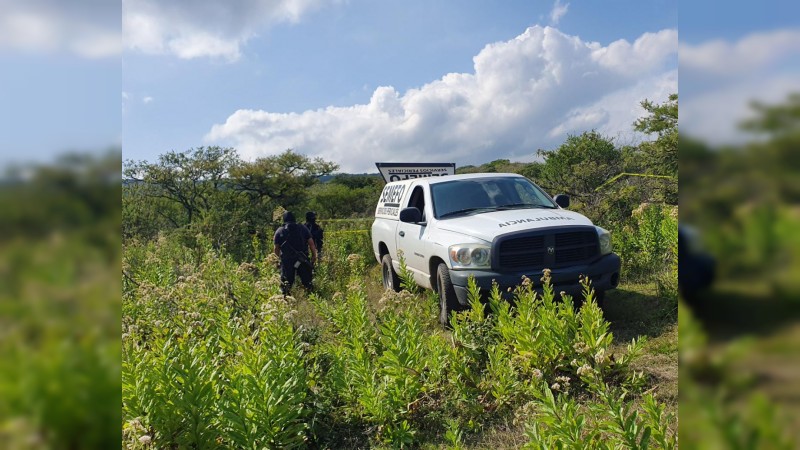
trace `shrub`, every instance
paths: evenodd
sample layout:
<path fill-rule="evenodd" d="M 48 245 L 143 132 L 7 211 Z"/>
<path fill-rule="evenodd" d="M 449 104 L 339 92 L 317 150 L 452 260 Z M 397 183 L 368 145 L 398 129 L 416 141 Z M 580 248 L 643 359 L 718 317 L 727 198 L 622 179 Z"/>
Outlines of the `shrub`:
<path fill-rule="evenodd" d="M 652 281 L 661 280 L 667 290 L 676 283 L 677 275 L 671 270 L 677 267 L 677 209 L 655 204 L 643 204 L 633 212 L 631 220 L 613 235 L 615 249 L 622 259 L 624 265 L 621 275 L 629 281 Z"/>
<path fill-rule="evenodd" d="M 360 256 L 371 249 L 359 238 L 333 246 L 328 259 L 316 272 L 317 292 L 298 298 L 281 296 L 274 258 L 254 243 L 254 262 L 237 263 L 201 236 L 196 236 L 197 247 L 190 249 L 166 239 L 126 247 L 123 334 L 123 431 L 125 448 L 167 447 L 236 448 L 351 447 L 379 446 L 408 447 L 445 439 L 457 448 L 470 440 L 470 433 L 513 418 L 529 425 L 530 446 L 594 445 L 596 435 L 611 436 L 609 444 L 671 442 L 670 419 L 656 401 L 640 394 L 644 379 L 630 367 L 643 342 L 635 339 L 625 351 L 614 351 L 611 329 L 594 301 L 589 280 L 584 280 L 586 301 L 578 311 L 569 297 L 557 302 L 546 270 L 543 294 L 539 296 L 526 278 L 506 302 L 495 285 L 485 304 L 473 278 L 469 283 L 470 308 L 453 315 L 451 332 L 441 331 L 433 311 L 438 305 L 435 294 L 408 290 L 384 292 L 379 300 L 371 299 L 365 280 L 372 260 Z"/>

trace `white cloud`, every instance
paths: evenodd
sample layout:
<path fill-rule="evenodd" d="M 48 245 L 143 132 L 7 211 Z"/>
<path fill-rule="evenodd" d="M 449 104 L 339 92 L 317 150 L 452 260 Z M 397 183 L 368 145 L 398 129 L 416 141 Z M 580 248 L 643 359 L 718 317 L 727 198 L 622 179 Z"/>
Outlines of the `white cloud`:
<path fill-rule="evenodd" d="M 680 43 L 680 56 L 681 90 L 680 119 L 681 132 L 715 145 L 744 143 L 753 137 L 739 130 L 739 124 L 752 115 L 751 102 L 755 100 L 767 103 L 778 103 L 784 101 L 790 92 L 800 92 L 800 79 L 796 62 L 800 51 L 800 29 L 759 31 L 742 37 L 734 42 L 718 39 L 696 44 Z"/>
<path fill-rule="evenodd" d="M 451 73 L 423 86 L 400 93 L 388 85 L 375 89 L 369 103 L 344 107 L 330 107 L 296 113 L 278 113 L 247 109 L 235 111 L 224 123 L 214 125 L 204 138 L 209 143 L 234 146 L 247 158 L 276 154 L 288 148 L 338 162 L 344 171 L 374 171 L 375 161 L 453 161 L 460 165 L 485 162 L 499 158 L 531 160 L 538 148 L 553 148 L 561 143 L 568 133 L 577 133 L 594 128 L 612 136 L 631 132 L 633 121 L 642 114 L 638 103 L 645 98 L 663 102 L 670 93 L 677 92 L 677 77 L 674 58 L 677 48 L 677 34 L 673 29 L 644 35 L 632 43 L 618 41 L 606 47 L 564 34 L 554 28 L 534 26 L 510 41 L 489 44 L 474 57 L 474 73 Z"/>
<path fill-rule="evenodd" d="M 550 25 L 558 25 L 562 17 L 565 16 L 568 11 L 569 3 L 564 4 L 562 5 L 560 0 L 556 0 L 551 10 L 550 15 Z"/>
<path fill-rule="evenodd" d="M 717 76 L 722 75 L 740 76 L 766 68 L 771 64 L 791 57 L 800 55 L 800 29 L 784 29 L 749 34 L 736 42 L 730 42 L 720 39 L 713 40 L 696 45 L 681 43 L 679 49 L 679 54 L 681 70 L 701 72 Z"/>
<path fill-rule="evenodd" d="M 0 49 L 9 49 L 26 52 L 68 52 L 81 57 L 93 59 L 118 56 L 121 52 L 120 5 L 113 2 L 94 0 L 67 2 L 59 0 L 0 0 L 0 8 L 3 12 L 0 16 Z"/>
<path fill-rule="evenodd" d="M 665 58 L 664 49 L 672 49 L 672 53 L 675 53 L 678 40 L 678 32 L 674 29 L 667 29 L 654 33 L 645 33 L 632 44 L 623 39 L 615 41 L 606 47 L 595 46 L 593 57 L 599 64 L 611 70 L 623 74 L 632 75 L 648 73 L 654 65 L 658 65 Z"/>
<path fill-rule="evenodd" d="M 229 1 L 207 0 L 179 0 L 173 1 L 151 0 L 123 0 L 123 35 L 126 48 L 150 54 L 171 54 L 184 59 L 207 57 L 235 61 L 241 56 L 241 47 L 262 30 L 276 23 L 285 22 L 297 22 L 306 14 L 336 0 L 233 0 Z"/>
<path fill-rule="evenodd" d="M 796 75 L 776 75 L 765 78 L 758 78 L 723 84 L 714 89 L 710 89 L 682 99 L 680 106 L 680 123 L 681 131 L 695 138 L 699 138 L 712 145 L 741 144 L 753 139 L 753 135 L 746 133 L 739 129 L 741 122 L 752 116 L 753 111 L 749 104 L 755 100 L 769 104 L 783 103 L 789 93 L 800 92 L 800 78 Z"/>
<path fill-rule="evenodd" d="M 142 98 L 142 102 L 145 104 L 149 104 L 149 103 L 153 102 L 154 98 L 150 96 L 146 96 Z"/>
<path fill-rule="evenodd" d="M 94 32 L 90 32 L 82 36 L 78 36 L 69 43 L 70 50 L 76 54 L 83 57 L 93 59 L 109 57 L 114 57 L 120 55 L 122 47 L 121 36 L 119 30 L 115 30 L 112 32 L 106 32 L 102 30 L 95 30 Z"/>

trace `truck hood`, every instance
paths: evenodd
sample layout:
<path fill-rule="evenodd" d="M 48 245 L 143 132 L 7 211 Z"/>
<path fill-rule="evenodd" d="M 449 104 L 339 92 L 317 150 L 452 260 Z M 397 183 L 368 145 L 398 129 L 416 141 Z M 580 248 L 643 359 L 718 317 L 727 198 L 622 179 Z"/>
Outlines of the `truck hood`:
<path fill-rule="evenodd" d="M 488 212 L 443 219 L 437 222 L 437 228 L 444 230 L 462 234 L 490 242 L 498 235 L 530 229 L 560 226 L 593 226 L 592 222 L 584 216 L 575 212 L 561 209 L 519 209 L 513 210 Z"/>

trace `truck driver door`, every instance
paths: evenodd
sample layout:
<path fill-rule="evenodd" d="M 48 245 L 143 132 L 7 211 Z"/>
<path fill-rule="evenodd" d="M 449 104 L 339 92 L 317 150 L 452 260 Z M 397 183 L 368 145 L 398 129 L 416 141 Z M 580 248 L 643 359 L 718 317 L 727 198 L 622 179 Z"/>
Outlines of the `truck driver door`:
<path fill-rule="evenodd" d="M 419 224 L 399 222 L 397 238 L 397 249 L 404 249 L 404 256 L 407 266 L 411 269 L 418 284 L 429 287 L 430 283 L 427 274 L 428 270 L 427 266 L 430 255 L 426 254 L 424 243 L 429 234 L 426 224 L 428 219 L 432 214 L 427 192 L 422 185 L 414 186 L 406 204 L 401 205 L 401 208 L 412 207 L 418 208 L 422 214 L 422 220 Z"/>

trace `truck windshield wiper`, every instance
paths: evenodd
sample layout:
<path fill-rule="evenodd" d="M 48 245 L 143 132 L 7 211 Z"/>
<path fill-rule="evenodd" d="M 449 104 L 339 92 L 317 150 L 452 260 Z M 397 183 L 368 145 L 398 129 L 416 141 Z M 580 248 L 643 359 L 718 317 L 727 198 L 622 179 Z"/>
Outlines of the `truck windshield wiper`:
<path fill-rule="evenodd" d="M 470 208 L 466 208 L 458 210 L 448 212 L 440 215 L 438 218 L 442 218 L 455 215 L 461 214 L 465 214 L 471 212 L 487 210 L 495 210 L 497 207 L 474 207 Z"/>
<path fill-rule="evenodd" d="M 530 208 L 556 209 L 554 207 L 543 205 L 538 204 L 522 203 L 511 204 L 501 205 L 496 208 L 499 210 L 517 209 Z"/>

